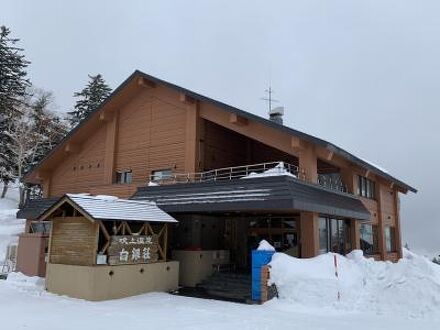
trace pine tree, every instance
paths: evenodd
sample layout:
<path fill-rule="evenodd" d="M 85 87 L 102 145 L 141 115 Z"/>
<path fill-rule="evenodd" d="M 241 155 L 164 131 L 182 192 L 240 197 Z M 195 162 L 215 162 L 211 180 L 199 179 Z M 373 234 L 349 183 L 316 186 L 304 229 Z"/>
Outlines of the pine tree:
<path fill-rule="evenodd" d="M 76 102 L 73 112 L 69 112 L 71 124 L 73 128 L 75 126 L 92 112 L 99 107 L 102 102 L 109 96 L 111 92 L 111 88 L 107 85 L 101 74 L 97 74 L 96 76 L 88 75 L 89 81 L 86 87 L 82 91 L 74 93 L 74 97 L 79 99 Z"/>
<path fill-rule="evenodd" d="M 14 175 L 15 165 L 13 161 L 12 152 L 10 147 L 12 142 L 8 133 L 11 129 L 15 119 L 20 113 L 19 108 L 26 93 L 26 89 L 30 84 L 29 80 L 26 78 L 27 74 L 25 70 L 30 62 L 26 61 L 23 54 L 23 49 L 16 46 L 19 39 L 9 37 L 11 31 L 3 25 L 0 28 L 0 179 L 4 184 L 1 198 L 5 197 L 9 183 L 14 179 Z"/>

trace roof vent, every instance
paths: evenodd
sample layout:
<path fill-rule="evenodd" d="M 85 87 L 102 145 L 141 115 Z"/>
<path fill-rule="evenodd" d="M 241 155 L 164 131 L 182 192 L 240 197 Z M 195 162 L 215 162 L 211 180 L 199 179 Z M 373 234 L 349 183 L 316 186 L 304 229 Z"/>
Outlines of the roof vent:
<path fill-rule="evenodd" d="M 270 120 L 279 124 L 282 125 L 283 123 L 284 107 L 280 106 L 275 108 L 274 108 L 269 111 L 269 118 Z"/>

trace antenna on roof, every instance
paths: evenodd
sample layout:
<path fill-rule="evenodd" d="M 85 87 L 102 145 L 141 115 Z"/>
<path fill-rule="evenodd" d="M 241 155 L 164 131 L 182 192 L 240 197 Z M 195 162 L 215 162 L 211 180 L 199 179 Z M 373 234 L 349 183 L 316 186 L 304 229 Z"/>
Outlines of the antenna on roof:
<path fill-rule="evenodd" d="M 284 107 L 280 107 L 272 108 L 272 103 L 276 103 L 280 101 L 277 100 L 272 98 L 272 93 L 273 95 L 274 91 L 269 84 L 269 88 L 265 90 L 268 96 L 260 99 L 267 101 L 268 103 L 268 107 L 269 119 L 277 123 L 282 125 L 283 123 Z"/>
<path fill-rule="evenodd" d="M 270 112 L 272 109 L 272 103 L 276 103 L 280 101 L 277 100 L 272 98 L 272 94 L 276 93 L 275 92 L 269 84 L 269 88 L 265 90 L 265 93 L 267 93 L 267 97 L 260 98 L 263 100 L 267 102 L 268 104 L 268 111 Z"/>

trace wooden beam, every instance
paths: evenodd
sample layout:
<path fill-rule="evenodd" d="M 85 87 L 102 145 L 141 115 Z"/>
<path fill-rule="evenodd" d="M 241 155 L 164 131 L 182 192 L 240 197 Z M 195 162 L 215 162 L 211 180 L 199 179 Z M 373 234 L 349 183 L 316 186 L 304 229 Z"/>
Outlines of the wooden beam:
<path fill-rule="evenodd" d="M 192 104 L 196 103 L 196 99 L 194 99 L 194 98 L 190 96 L 185 93 L 181 93 L 180 92 L 179 97 L 180 102 L 191 104 Z"/>
<path fill-rule="evenodd" d="M 327 153 L 326 158 L 326 160 L 331 161 L 333 159 L 334 153 L 334 152 L 327 149 L 326 148 Z"/>
<path fill-rule="evenodd" d="M 74 154 L 79 152 L 80 150 L 80 146 L 76 144 L 70 143 L 66 143 L 68 144 L 64 147 L 64 151 L 67 153 Z"/>
<path fill-rule="evenodd" d="M 156 83 L 143 77 L 140 77 L 138 80 L 138 85 L 142 87 L 150 88 L 154 88 L 158 85 Z"/>
<path fill-rule="evenodd" d="M 115 114 L 114 111 L 108 110 L 103 110 L 99 115 L 99 121 L 104 122 L 109 122 L 113 120 Z"/>
<path fill-rule="evenodd" d="M 229 122 L 236 125 L 241 126 L 245 126 L 249 124 L 249 120 L 247 118 L 240 116 L 236 114 L 230 114 L 229 117 Z"/>
<path fill-rule="evenodd" d="M 38 170 L 36 176 L 37 180 L 44 180 L 48 178 L 50 178 L 50 173 L 48 171 Z"/>
<path fill-rule="evenodd" d="M 369 177 L 371 173 L 372 172 L 368 169 L 366 169 L 364 173 L 364 177 L 366 178 L 370 178 Z"/>
<path fill-rule="evenodd" d="M 295 150 L 302 150 L 307 148 L 305 147 L 307 147 L 305 142 L 299 138 L 295 136 L 292 136 L 291 139 L 291 148 Z"/>

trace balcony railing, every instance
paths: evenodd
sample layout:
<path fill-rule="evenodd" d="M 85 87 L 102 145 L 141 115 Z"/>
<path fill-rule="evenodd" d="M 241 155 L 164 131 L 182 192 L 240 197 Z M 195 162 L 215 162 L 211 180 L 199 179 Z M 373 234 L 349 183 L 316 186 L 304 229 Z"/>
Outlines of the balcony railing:
<path fill-rule="evenodd" d="M 318 177 L 318 184 L 324 187 L 343 192 L 348 192 L 347 188 L 342 181 L 341 177 L 337 173 L 335 174 L 329 174 L 331 175 L 325 174 L 319 174 Z"/>
<path fill-rule="evenodd" d="M 149 185 L 153 185 L 204 182 L 210 182 L 223 180 L 227 180 L 284 175 L 289 175 L 304 181 L 308 180 L 307 176 L 305 171 L 299 167 L 282 161 L 271 162 L 231 167 L 220 168 L 202 172 L 190 173 L 170 173 L 163 176 L 151 175 L 149 179 Z M 318 184 L 327 188 L 343 192 L 347 192 L 347 188 L 343 183 L 338 173 L 334 174 L 322 174 L 318 175 Z"/>
<path fill-rule="evenodd" d="M 301 172 L 298 166 L 286 163 L 281 161 L 279 162 L 272 162 L 256 164 L 222 168 L 202 172 L 181 174 L 179 173 L 174 173 L 161 177 L 154 175 L 150 175 L 150 184 L 169 184 L 178 183 L 201 182 L 209 182 L 223 180 L 230 180 L 234 179 L 270 176 L 283 175 L 283 174 L 292 176 L 303 179 L 305 178 L 305 174 Z"/>

